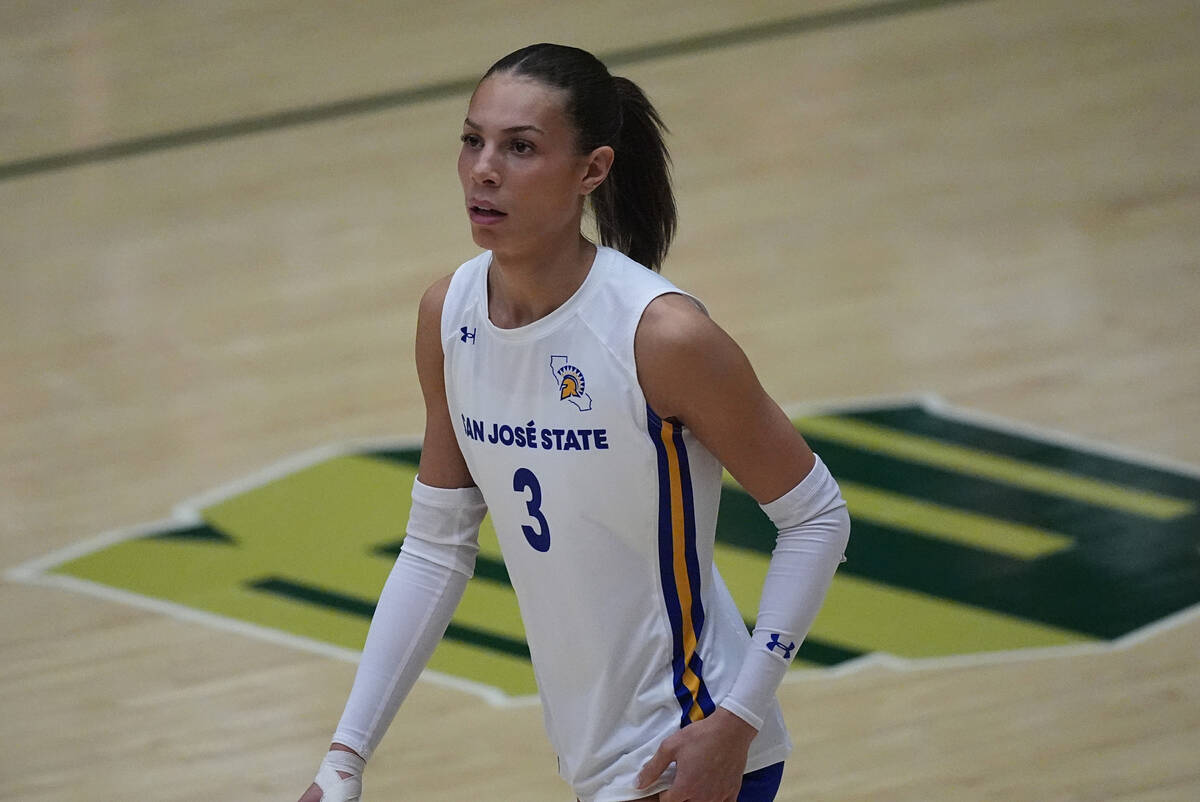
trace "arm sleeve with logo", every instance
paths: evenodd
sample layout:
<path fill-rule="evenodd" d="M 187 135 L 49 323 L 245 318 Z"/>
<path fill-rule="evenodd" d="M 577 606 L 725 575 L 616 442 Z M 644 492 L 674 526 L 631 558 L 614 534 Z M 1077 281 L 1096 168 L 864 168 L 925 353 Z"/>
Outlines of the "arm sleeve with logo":
<path fill-rule="evenodd" d="M 478 529 L 487 509 L 478 488 L 442 489 L 414 481 L 412 509 L 403 546 L 382 591 L 374 613 L 351 692 L 333 738 L 368 760 L 444 633 L 473 571 L 478 545 Z"/>
<path fill-rule="evenodd" d="M 850 522 L 838 485 L 818 456 L 815 465 L 805 479 L 782 497 L 761 507 L 778 529 L 778 536 L 765 579 L 752 641 L 733 687 L 721 704 L 757 729 L 761 728 L 779 685 L 818 612 L 838 564 L 842 561 L 849 536 Z"/>

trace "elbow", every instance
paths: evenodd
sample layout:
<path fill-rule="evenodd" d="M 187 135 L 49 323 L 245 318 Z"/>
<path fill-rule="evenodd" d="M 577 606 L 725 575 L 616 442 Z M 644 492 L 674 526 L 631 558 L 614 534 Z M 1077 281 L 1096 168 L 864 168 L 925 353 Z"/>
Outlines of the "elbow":
<path fill-rule="evenodd" d="M 845 503 L 836 511 L 836 532 L 834 538 L 834 542 L 840 556 L 840 562 L 846 562 L 846 551 L 850 540 L 851 524 L 851 520 Z"/>
<path fill-rule="evenodd" d="M 477 543 L 460 543 L 446 542 L 429 539 L 410 533 L 404 540 L 398 560 L 406 556 L 415 556 L 465 576 L 470 579 L 473 575 L 478 549 Z"/>

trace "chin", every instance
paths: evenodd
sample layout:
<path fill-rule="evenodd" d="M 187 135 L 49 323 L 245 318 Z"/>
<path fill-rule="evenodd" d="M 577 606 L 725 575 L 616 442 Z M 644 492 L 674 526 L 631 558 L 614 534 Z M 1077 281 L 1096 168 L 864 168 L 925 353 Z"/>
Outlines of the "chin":
<path fill-rule="evenodd" d="M 475 234 L 473 231 L 473 239 L 477 245 L 486 251 L 492 251 L 496 250 L 499 244 L 496 238 L 490 237 L 486 234 Z"/>
<path fill-rule="evenodd" d="M 509 231 L 497 231 L 493 226 L 477 225 L 471 224 L 472 238 L 476 245 L 486 250 L 496 250 L 505 248 L 506 244 L 510 248 L 523 239 L 517 232 Z"/>
<path fill-rule="evenodd" d="M 473 240 L 476 245 L 486 250 L 493 250 L 498 238 L 492 232 L 477 226 L 471 225 L 471 231 Z"/>

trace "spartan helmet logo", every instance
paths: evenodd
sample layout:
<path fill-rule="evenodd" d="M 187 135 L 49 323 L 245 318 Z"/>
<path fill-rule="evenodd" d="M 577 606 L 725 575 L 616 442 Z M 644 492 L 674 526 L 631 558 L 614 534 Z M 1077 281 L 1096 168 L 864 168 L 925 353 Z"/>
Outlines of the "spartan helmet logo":
<path fill-rule="evenodd" d="M 575 370 L 571 370 L 571 365 L 564 369 L 565 372 L 560 381 L 560 400 L 575 397 L 582 397 L 582 391 L 584 384 L 583 376 Z"/>
<path fill-rule="evenodd" d="M 550 361 L 552 373 L 557 383 L 560 401 L 568 401 L 581 411 L 589 411 L 592 405 L 591 398 L 585 389 L 586 384 L 583 372 L 576 366 L 569 364 L 567 355 L 552 355 Z"/>

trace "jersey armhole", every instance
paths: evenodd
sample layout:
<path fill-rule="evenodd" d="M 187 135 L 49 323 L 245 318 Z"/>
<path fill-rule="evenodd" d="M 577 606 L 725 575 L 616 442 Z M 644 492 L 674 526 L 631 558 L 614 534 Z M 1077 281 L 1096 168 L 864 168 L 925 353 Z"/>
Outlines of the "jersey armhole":
<path fill-rule="evenodd" d="M 475 299 L 476 284 L 475 280 L 479 273 L 479 263 L 484 261 L 484 271 L 490 260 L 490 252 L 486 251 L 459 266 L 451 275 L 443 302 L 440 331 L 443 351 L 447 342 L 456 336 L 457 324 L 453 321 L 462 317 L 463 312 L 469 308 Z"/>

